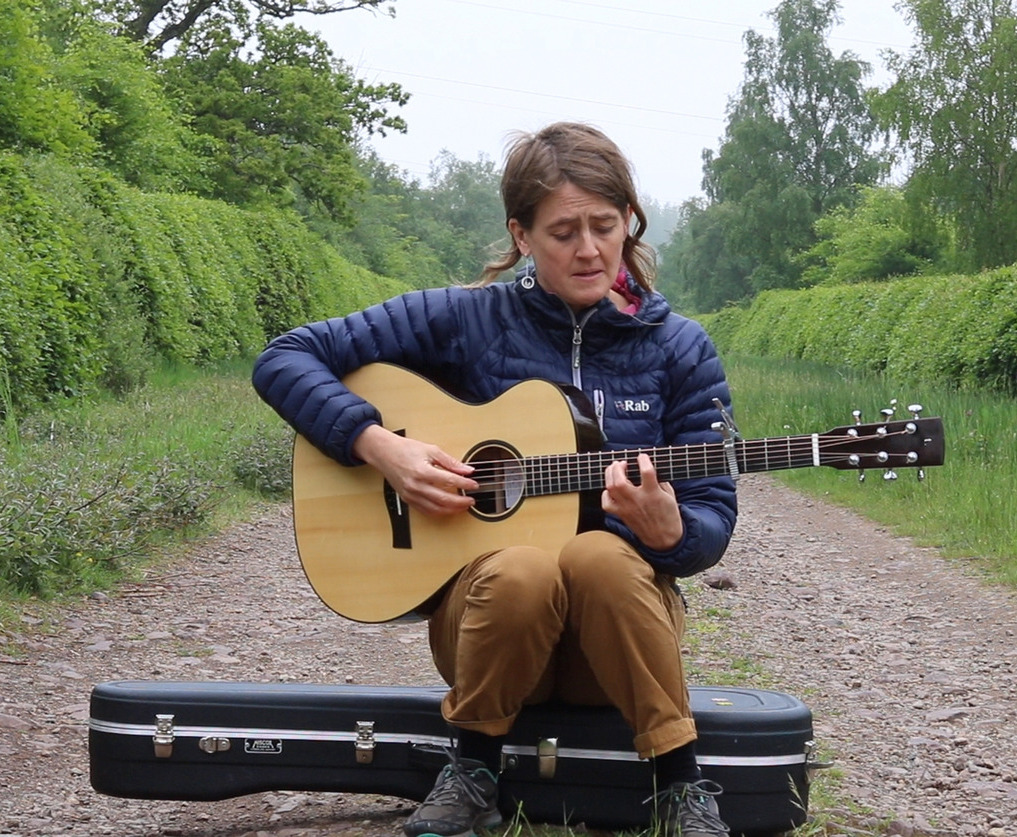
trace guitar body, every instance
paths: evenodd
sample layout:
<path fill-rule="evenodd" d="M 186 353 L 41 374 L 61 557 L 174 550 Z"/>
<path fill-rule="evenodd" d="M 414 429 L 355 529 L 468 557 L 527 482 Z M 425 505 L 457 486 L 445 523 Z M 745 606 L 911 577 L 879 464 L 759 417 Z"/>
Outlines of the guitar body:
<path fill-rule="evenodd" d="M 583 495 L 574 493 L 522 498 L 514 508 L 484 516 L 469 512 L 437 519 L 407 508 L 392 492 L 379 472 L 369 466 L 345 467 L 323 454 L 298 434 L 293 451 L 293 500 L 295 533 L 300 560 L 313 589 L 328 606 L 345 617 L 362 622 L 386 622 L 413 611 L 475 557 L 506 546 L 532 544 L 554 552 L 578 531 Z M 453 398 L 421 376 L 390 364 L 371 364 L 343 378 L 349 388 L 379 409 L 386 429 L 434 444 L 467 462 L 474 451 L 494 448 L 510 450 L 526 457 L 581 450 L 599 431 L 582 403 L 565 389 L 541 380 L 523 381 L 492 401 L 476 406 Z"/>

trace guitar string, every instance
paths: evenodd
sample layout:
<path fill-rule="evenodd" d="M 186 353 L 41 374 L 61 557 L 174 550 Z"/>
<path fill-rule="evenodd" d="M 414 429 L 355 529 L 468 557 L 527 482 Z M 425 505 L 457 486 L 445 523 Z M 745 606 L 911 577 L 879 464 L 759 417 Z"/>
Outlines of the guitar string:
<path fill-rule="evenodd" d="M 702 445 L 599 451 L 531 456 L 520 459 L 484 460 L 475 463 L 475 470 L 471 476 L 487 490 L 519 485 L 524 479 L 528 484 L 560 489 L 580 482 L 578 489 L 603 487 L 603 471 L 611 462 L 623 459 L 629 460 L 640 453 L 649 453 L 658 470 L 670 469 L 673 478 L 729 474 L 729 453 L 722 443 L 706 443 Z M 736 442 L 736 456 L 739 467 L 747 472 L 755 470 L 778 470 L 792 467 L 796 461 L 804 465 L 813 465 L 814 442 L 812 437 L 790 436 L 758 440 L 740 440 Z M 888 439 L 892 436 L 905 435 L 905 430 L 882 435 L 858 436 L 819 436 L 815 445 L 828 464 L 847 461 L 852 452 L 837 453 L 838 448 L 858 446 L 859 442 Z M 887 453 L 889 459 L 873 467 L 909 464 L 906 453 Z M 505 479 L 506 468 L 519 470 L 514 479 Z M 630 461 L 629 472 L 638 478 L 638 468 Z"/>
<path fill-rule="evenodd" d="M 476 474 L 482 474 L 484 466 L 490 466 L 492 472 L 501 472 L 506 464 L 524 463 L 528 472 L 538 472 L 542 469 L 560 470 L 563 463 L 579 470 L 604 468 L 613 461 L 628 459 L 640 453 L 647 453 L 660 464 L 688 461 L 689 467 L 706 462 L 713 464 L 728 462 L 728 452 L 721 443 L 709 443 L 701 448 L 697 446 L 680 446 L 673 448 L 647 448 L 530 456 L 521 459 L 487 460 L 478 461 Z M 736 454 L 740 463 L 780 461 L 781 454 L 791 454 L 790 458 L 807 455 L 808 460 L 812 459 L 813 445 L 811 440 L 801 442 L 789 436 L 790 443 L 786 440 L 768 440 L 764 443 L 740 442 L 741 452 Z M 818 448 L 822 452 L 841 446 L 846 442 L 854 446 L 860 440 L 855 438 L 844 440 L 839 437 L 828 437 L 819 439 Z M 849 452 L 832 458 L 843 462 L 850 456 Z M 763 456 L 749 452 L 753 448 L 763 448 Z M 887 453 L 890 457 L 897 456 L 906 458 L 907 454 Z"/>
<path fill-rule="evenodd" d="M 532 472 L 541 468 L 559 469 L 562 463 L 576 462 L 574 467 L 581 469 L 589 467 L 597 469 L 605 467 L 613 461 L 628 459 L 640 453 L 646 453 L 659 462 L 688 460 L 690 465 L 694 462 L 727 462 L 728 452 L 722 443 L 708 443 L 701 446 L 684 446 L 597 451 L 529 456 L 521 459 L 481 460 L 477 466 L 479 473 L 487 465 L 494 471 L 502 471 L 505 464 L 528 464 L 527 470 Z M 765 462 L 780 458 L 779 454 L 790 452 L 792 456 L 807 454 L 810 460 L 814 448 L 811 438 L 802 441 L 798 436 L 760 441 L 738 442 L 742 452 L 736 454 L 740 462 Z M 853 447 L 865 438 L 819 437 L 818 447 L 821 452 L 848 444 Z M 750 452 L 754 449 L 762 449 L 763 456 Z M 850 456 L 849 452 L 838 457 L 843 460 Z M 904 454 L 888 453 L 889 456 L 908 456 Z M 884 439 L 888 436 L 873 436 L 872 439 Z"/>

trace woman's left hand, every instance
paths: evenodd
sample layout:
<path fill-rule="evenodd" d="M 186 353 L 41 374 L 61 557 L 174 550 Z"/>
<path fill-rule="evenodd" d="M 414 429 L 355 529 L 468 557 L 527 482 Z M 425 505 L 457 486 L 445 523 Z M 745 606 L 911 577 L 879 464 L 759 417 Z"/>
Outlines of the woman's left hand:
<path fill-rule="evenodd" d="M 602 494 L 602 507 L 604 511 L 619 517 L 648 548 L 660 551 L 664 551 L 676 546 L 685 532 L 675 492 L 670 483 L 658 481 L 655 469 L 649 456 L 641 452 L 636 459 L 641 481 L 636 485 L 627 476 L 627 463 L 623 459 L 612 462 L 605 470 L 605 488 Z"/>

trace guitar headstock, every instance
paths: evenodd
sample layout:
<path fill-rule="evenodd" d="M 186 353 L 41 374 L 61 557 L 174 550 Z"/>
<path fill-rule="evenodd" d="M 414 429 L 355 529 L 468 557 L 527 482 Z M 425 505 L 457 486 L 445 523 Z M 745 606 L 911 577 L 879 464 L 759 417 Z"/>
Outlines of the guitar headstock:
<path fill-rule="evenodd" d="M 921 418 L 922 406 L 918 404 L 909 405 L 911 419 L 893 420 L 897 402 L 894 398 L 890 408 L 881 410 L 882 422 L 862 423 L 860 411 L 854 410 L 855 425 L 835 428 L 820 436 L 819 453 L 821 464 L 839 469 L 859 471 L 859 479 L 864 481 L 866 468 L 883 468 L 885 480 L 897 479 L 896 468 L 918 468 L 918 479 L 924 479 L 924 467 L 942 465 L 944 461 L 945 445 L 942 420 L 938 418 Z"/>

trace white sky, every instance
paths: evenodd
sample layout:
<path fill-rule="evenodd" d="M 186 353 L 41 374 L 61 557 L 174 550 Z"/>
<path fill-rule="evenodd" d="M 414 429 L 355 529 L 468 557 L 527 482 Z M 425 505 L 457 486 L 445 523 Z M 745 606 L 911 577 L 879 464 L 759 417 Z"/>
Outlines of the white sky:
<path fill-rule="evenodd" d="M 567 119 L 595 124 L 615 140 L 633 163 L 641 194 L 672 205 L 701 193 L 702 150 L 717 147 L 724 131 L 726 107 L 744 77 L 744 34 L 749 28 L 771 38 L 775 33 L 767 14 L 780 0 L 488 0 L 395 0 L 396 18 L 360 10 L 301 20 L 303 26 L 321 33 L 339 57 L 351 64 L 357 76 L 373 83 L 397 82 L 412 94 L 411 102 L 400 111 L 410 127 L 407 134 L 374 139 L 371 143 L 383 159 L 425 183 L 431 161 L 445 148 L 462 160 L 476 161 L 482 153 L 501 165 L 507 134 L 516 129 L 535 130 L 552 121 Z M 885 86 L 887 78 L 882 50 L 908 51 L 912 34 L 891 0 L 840 0 L 842 23 L 828 41 L 835 55 L 848 50 L 874 66 L 867 84 Z"/>

